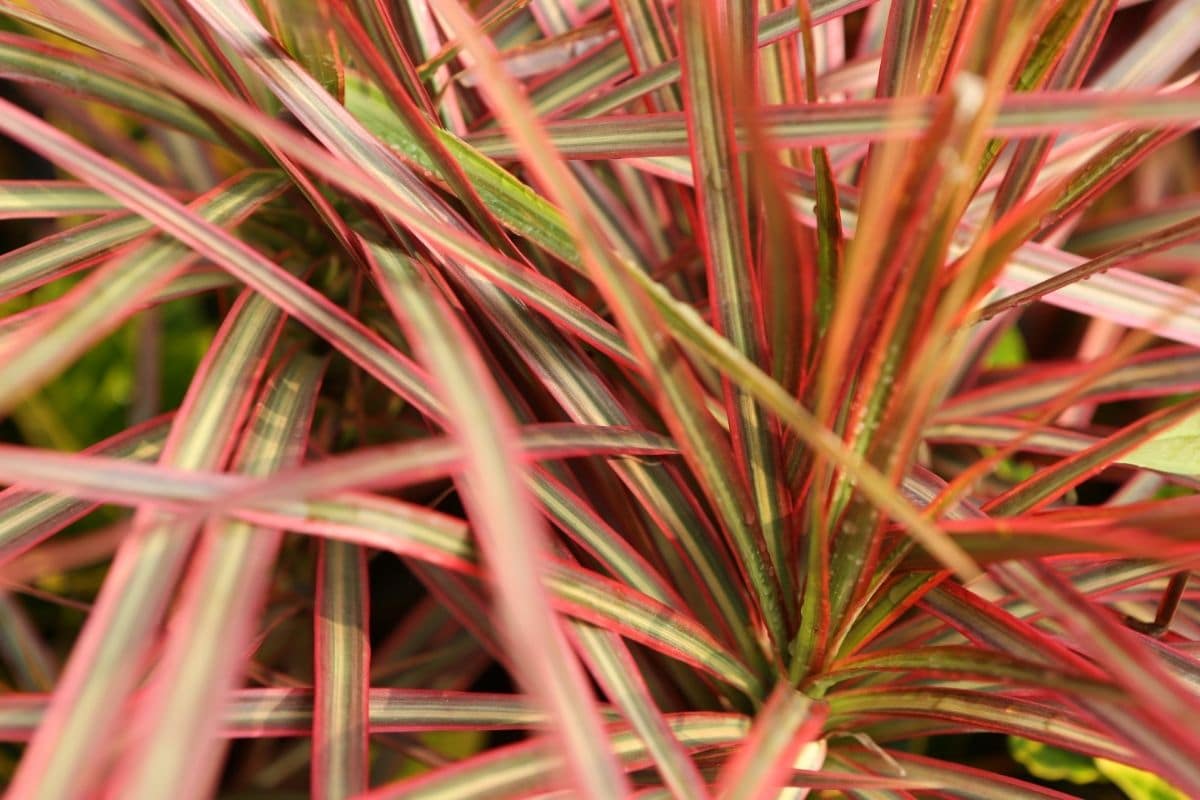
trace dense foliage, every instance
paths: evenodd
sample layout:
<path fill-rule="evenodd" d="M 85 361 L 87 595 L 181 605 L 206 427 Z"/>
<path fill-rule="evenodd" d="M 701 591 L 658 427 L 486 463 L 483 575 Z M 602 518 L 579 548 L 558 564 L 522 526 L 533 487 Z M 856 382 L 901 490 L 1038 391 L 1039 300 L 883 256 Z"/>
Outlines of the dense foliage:
<path fill-rule="evenodd" d="M 1200 796 L 1200 615 L 1187 586 L 1200 546 L 1200 295 L 1192 289 L 1200 232 L 1200 181 L 1191 129 L 1200 121 L 1200 3 L 1102 0 L 757 0 L 481 0 L 0 0 L 0 220 L 0 578 L 0 771 L 13 797 L 670 797 L 674 798 Z"/>

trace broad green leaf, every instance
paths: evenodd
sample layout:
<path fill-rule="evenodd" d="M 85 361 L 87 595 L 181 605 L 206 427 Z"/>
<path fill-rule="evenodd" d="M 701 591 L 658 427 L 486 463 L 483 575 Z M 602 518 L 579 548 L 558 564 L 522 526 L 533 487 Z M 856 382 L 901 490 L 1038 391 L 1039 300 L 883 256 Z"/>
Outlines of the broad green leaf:
<path fill-rule="evenodd" d="M 1007 741 L 1010 754 L 1036 777 L 1046 781 L 1067 781 L 1078 784 L 1088 784 L 1104 780 L 1104 776 L 1097 767 L 1097 760 L 1091 757 L 1022 737 L 1010 736 Z"/>
<path fill-rule="evenodd" d="M 1095 765 L 1099 772 L 1116 785 L 1132 800 L 1185 800 L 1188 796 L 1152 773 L 1123 764 L 1105 759 L 1095 759 Z"/>
<path fill-rule="evenodd" d="M 1024 338 L 1016 326 L 1012 326 L 1005 329 L 984 359 L 984 366 L 989 369 L 998 369 L 1016 367 L 1026 364 L 1029 360 L 1029 354 Z"/>
<path fill-rule="evenodd" d="M 1200 476 L 1200 413 L 1191 413 L 1164 431 L 1159 432 L 1132 450 L 1119 457 L 1120 462 L 1159 471 L 1188 476 Z"/>
<path fill-rule="evenodd" d="M 1115 461 L 1122 460 L 1153 437 L 1158 437 L 1173 430 L 1182 420 L 1195 419 L 1200 405 L 1200 398 L 1194 398 L 1137 420 L 1089 447 L 1038 472 L 1031 478 L 1015 487 L 987 505 L 989 512 L 999 516 L 1012 516 L 1024 511 L 1038 508 L 1081 482 L 1087 477 Z M 1170 457 L 1186 459 L 1187 455 L 1182 451 L 1168 447 L 1153 453 L 1150 457 L 1159 456 L 1165 465 Z"/>
<path fill-rule="evenodd" d="M 1113 683 L 1126 691 L 1133 702 L 1123 704 L 1084 701 L 1085 707 L 1103 721 L 1108 729 L 1129 743 L 1138 757 L 1137 763 L 1152 767 L 1173 782 L 1195 793 L 1200 785 L 1200 768 L 1193 756 L 1200 746 L 1189 720 L 1200 711 L 1200 698 L 1190 692 L 1155 656 L 1152 649 L 1141 644 L 1141 637 L 1123 625 L 1104 607 L 1087 601 L 1069 581 L 1046 563 L 1037 561 L 1009 562 L 993 569 L 993 575 L 1005 586 L 1019 593 L 1066 630 L 1081 651 L 1098 664 Z M 1103 753 L 1092 751 L 1096 755 L 1108 757 Z"/>

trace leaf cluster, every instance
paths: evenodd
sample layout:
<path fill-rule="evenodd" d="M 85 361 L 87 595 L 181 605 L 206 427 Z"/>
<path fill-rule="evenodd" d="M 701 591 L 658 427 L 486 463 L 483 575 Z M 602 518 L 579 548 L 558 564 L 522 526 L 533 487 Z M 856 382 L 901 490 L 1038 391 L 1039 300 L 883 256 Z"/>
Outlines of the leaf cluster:
<path fill-rule="evenodd" d="M 1200 115 L 1194 74 L 1200 30 L 1194 3 L 1055 0 L 486 1 L 352 0 L 0 0 L 0 74 L 15 88 L 0 104 L 7 173 L 0 182 L 0 216 L 19 239 L 0 256 L 0 681 L 0 737 L 12 796 L 546 797 L 1055 797 L 1052 746 L 1130 793 L 1200 795 L 1200 630 L 1187 580 L 1200 548 L 1195 522 L 1200 471 L 1200 297 L 1191 284 L 1200 215 L 1191 129 Z M 1031 770 L 945 745 L 988 741 L 1006 733 Z"/>

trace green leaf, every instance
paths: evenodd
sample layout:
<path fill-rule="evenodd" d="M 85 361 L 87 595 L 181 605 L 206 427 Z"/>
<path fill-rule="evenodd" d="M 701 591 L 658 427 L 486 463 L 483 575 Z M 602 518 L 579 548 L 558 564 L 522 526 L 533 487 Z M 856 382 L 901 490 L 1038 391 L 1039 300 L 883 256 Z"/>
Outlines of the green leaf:
<path fill-rule="evenodd" d="M 1088 756 L 1022 737 L 1010 736 L 1008 740 L 1009 751 L 1013 758 L 1024 766 L 1033 776 L 1046 781 L 1068 781 L 1078 784 L 1088 784 L 1103 780 L 1104 776 L 1097 766 L 1097 760 Z"/>
<path fill-rule="evenodd" d="M 997 369 L 1021 366 L 1029 361 L 1029 353 L 1023 337 L 1015 325 L 1005 329 L 984 359 L 984 366 L 988 369 Z"/>
<path fill-rule="evenodd" d="M 1119 462 L 1164 472 L 1187 476 L 1200 476 L 1200 412 L 1196 412 L 1156 435 L 1119 458 Z"/>
<path fill-rule="evenodd" d="M 1187 800 L 1187 795 L 1176 789 L 1161 778 L 1152 773 L 1123 764 L 1105 759 L 1095 759 L 1095 766 L 1101 773 L 1120 788 L 1132 800 Z"/>
<path fill-rule="evenodd" d="M 1195 419 L 1200 407 L 1200 398 L 1194 398 L 1184 403 L 1169 407 L 1140 419 L 1076 454 L 1038 472 L 1029 480 L 1019 485 L 988 505 L 988 511 L 996 516 L 1011 516 L 1040 507 L 1115 461 L 1123 460 L 1145 444 L 1174 430 L 1181 420 Z M 1161 455 L 1160 467 L 1166 471 L 1177 471 L 1188 468 L 1187 463 L 1196 464 L 1195 458 L 1183 450 L 1166 448 L 1154 454 Z"/>

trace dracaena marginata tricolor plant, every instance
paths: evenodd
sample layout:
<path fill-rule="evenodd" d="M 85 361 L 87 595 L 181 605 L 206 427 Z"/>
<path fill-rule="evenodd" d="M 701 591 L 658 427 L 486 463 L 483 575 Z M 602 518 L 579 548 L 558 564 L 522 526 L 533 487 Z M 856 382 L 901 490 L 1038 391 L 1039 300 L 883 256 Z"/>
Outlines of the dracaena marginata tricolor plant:
<path fill-rule="evenodd" d="M 1043 798 L 1119 790 L 1200 796 L 1200 621 L 1186 579 L 1200 551 L 1200 295 L 1195 291 L 1200 195 L 1193 128 L 1200 119 L 1200 5 L 1192 0 L 757 0 L 0 0 L 0 208 L 6 247 L 0 258 L 0 772 L 13 798 L 368 797 Z M 1054 784 L 1051 753 L 1116 786 Z"/>

